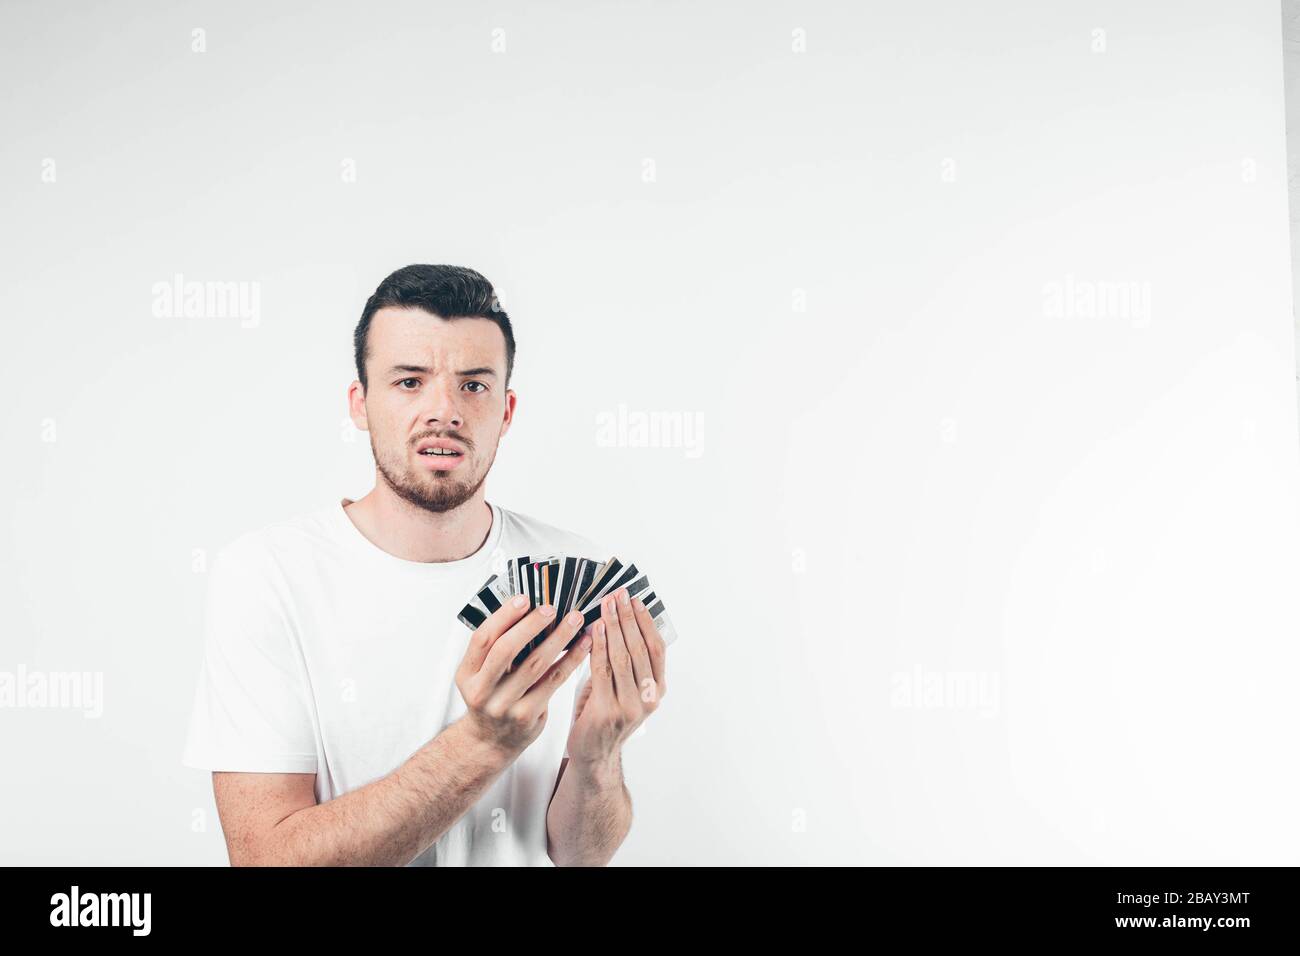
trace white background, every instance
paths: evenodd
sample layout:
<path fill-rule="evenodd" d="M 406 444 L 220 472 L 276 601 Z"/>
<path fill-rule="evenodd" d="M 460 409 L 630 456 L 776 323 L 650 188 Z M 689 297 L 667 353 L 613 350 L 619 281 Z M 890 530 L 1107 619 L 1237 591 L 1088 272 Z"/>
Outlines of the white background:
<path fill-rule="evenodd" d="M 352 328 L 377 281 L 411 261 L 471 265 L 492 279 L 517 326 L 519 414 L 488 482 L 488 499 L 620 545 L 657 574 L 682 638 L 670 654 L 670 695 L 625 758 L 637 820 L 615 863 L 924 863 L 1293 864 L 1297 861 L 1297 443 L 1279 13 L 1276 2 L 1166 3 L 315 4 L 6 4 L 0 12 L 0 245 L 4 438 L 0 670 L 103 672 L 104 713 L 0 708 L 0 863 L 225 863 L 208 776 L 178 763 L 197 672 L 205 577 L 193 564 L 243 531 L 370 488 L 369 444 L 344 426 Z M 261 320 L 155 317 L 152 286 L 174 277 L 260 283 Z M 618 407 L 699 417 L 701 448 L 601 447 L 595 421 Z M 1149 316 L 1052 316 L 1044 289 L 1066 281 L 1146 284 Z M 923 690 L 966 675 L 986 691 L 977 702 Z"/>

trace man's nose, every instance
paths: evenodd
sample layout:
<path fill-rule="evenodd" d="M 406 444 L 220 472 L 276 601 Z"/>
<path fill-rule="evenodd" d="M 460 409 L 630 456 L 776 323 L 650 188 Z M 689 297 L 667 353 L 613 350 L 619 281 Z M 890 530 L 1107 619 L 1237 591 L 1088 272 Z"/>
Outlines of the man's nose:
<path fill-rule="evenodd" d="M 423 411 L 424 424 L 429 425 L 439 425 L 450 428 L 457 428 L 464 424 L 454 385 L 436 385 L 426 391 L 429 401 Z"/>

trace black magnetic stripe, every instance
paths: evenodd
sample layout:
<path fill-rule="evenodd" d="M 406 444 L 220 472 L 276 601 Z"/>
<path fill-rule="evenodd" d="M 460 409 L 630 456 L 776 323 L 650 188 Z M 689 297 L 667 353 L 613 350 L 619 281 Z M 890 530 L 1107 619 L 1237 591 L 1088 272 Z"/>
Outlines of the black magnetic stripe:
<path fill-rule="evenodd" d="M 501 607 L 501 603 L 492 590 L 490 586 L 485 586 L 477 595 L 487 609 L 489 613 L 493 613 Z"/>
<path fill-rule="evenodd" d="M 602 592 L 607 581 L 616 577 L 622 567 L 621 563 L 616 559 L 611 561 L 609 566 L 600 577 L 593 586 L 593 595 Z"/>
<path fill-rule="evenodd" d="M 643 575 L 630 584 L 626 585 L 629 599 L 638 596 L 649 587 L 648 575 Z M 619 589 L 619 587 L 613 587 L 602 596 L 602 599 L 609 596 Z M 643 598 L 643 604 L 647 600 Z"/>
<path fill-rule="evenodd" d="M 588 591 L 590 587 L 594 576 L 595 568 L 595 563 L 588 559 L 584 559 L 580 565 L 580 574 L 579 585 L 575 590 L 574 599 L 575 603 L 583 597 Z"/>
<path fill-rule="evenodd" d="M 591 600 L 600 600 L 622 587 L 626 581 L 632 580 L 638 572 L 635 564 L 630 564 L 618 576 L 614 581 L 592 595 Z"/>
<path fill-rule="evenodd" d="M 630 564 L 622 573 L 612 586 L 607 589 L 606 594 L 617 590 L 635 577 L 638 572 L 635 564 Z"/>
<path fill-rule="evenodd" d="M 583 613 L 584 627 L 592 624 L 601 616 L 602 602 L 598 601 Z M 662 602 L 657 606 L 662 609 Z M 655 613 L 652 611 L 652 618 Z"/>
<path fill-rule="evenodd" d="M 471 627 L 477 629 L 486 619 L 486 615 L 472 604 L 468 604 L 461 610 L 461 615 L 462 619 L 468 620 Z"/>
<path fill-rule="evenodd" d="M 584 613 L 584 626 L 592 624 L 600 616 L 602 603 L 598 601 Z M 635 582 L 628 586 L 629 598 L 639 595 L 640 591 L 648 585 L 648 576 L 643 576 Z M 646 604 L 654 598 L 653 592 L 648 592 L 647 596 L 641 599 Z M 655 616 L 655 612 L 651 610 L 651 617 Z M 662 602 L 658 606 L 662 610 Z"/>
<path fill-rule="evenodd" d="M 557 607 L 560 615 L 567 612 L 573 592 L 574 578 L 577 562 L 577 558 L 567 556 L 564 560 L 563 575 L 563 581 Z"/>
<path fill-rule="evenodd" d="M 641 599 L 652 619 L 657 618 L 664 612 L 664 605 L 662 600 L 658 599 L 654 591 L 648 591 Z"/>
<path fill-rule="evenodd" d="M 629 599 L 637 596 L 649 587 L 648 575 L 643 575 L 631 584 L 627 585 Z"/>

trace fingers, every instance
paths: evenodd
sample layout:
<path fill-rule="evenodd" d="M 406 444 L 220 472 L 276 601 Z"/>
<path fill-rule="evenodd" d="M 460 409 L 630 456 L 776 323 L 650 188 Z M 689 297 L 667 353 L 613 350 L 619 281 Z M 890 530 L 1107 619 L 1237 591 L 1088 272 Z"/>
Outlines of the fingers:
<path fill-rule="evenodd" d="M 523 647 L 549 625 L 554 619 L 555 608 L 548 604 L 543 604 L 534 609 L 511 627 L 492 644 L 482 665 L 479 670 L 479 677 L 495 685 L 507 671 L 515 658 Z"/>
<path fill-rule="evenodd" d="M 526 596 L 519 595 L 504 604 L 489 616 L 472 634 L 461 666 L 468 675 L 476 674 L 482 667 L 494 643 L 527 613 L 528 600 Z"/>
<path fill-rule="evenodd" d="M 651 700 L 657 699 L 657 686 L 654 681 L 654 676 L 646 641 L 642 633 L 626 588 L 619 588 L 616 595 L 616 606 L 620 627 L 631 661 L 633 678 L 638 693 L 644 700 L 648 692 L 652 695 Z"/>
<path fill-rule="evenodd" d="M 634 598 L 632 603 L 635 616 L 640 627 L 640 632 L 645 642 L 650 660 L 654 679 L 660 700 L 666 693 L 666 644 L 659 632 L 648 610 L 639 598 Z"/>
<path fill-rule="evenodd" d="M 615 694 L 612 671 L 608 651 L 608 642 L 604 622 L 598 619 L 590 626 L 590 634 L 593 642 L 591 652 L 591 669 L 592 699 L 604 703 L 615 700 Z"/>
<path fill-rule="evenodd" d="M 629 702 L 636 698 L 637 690 L 632 669 L 631 657 L 623 635 L 616 607 L 615 597 L 611 594 L 603 598 L 601 619 L 604 624 L 615 693 L 620 702 Z"/>
<path fill-rule="evenodd" d="M 592 639 L 590 635 L 585 635 L 561 656 L 531 688 L 521 697 L 521 703 L 532 709 L 541 709 L 545 703 L 579 666 L 592 647 Z"/>
<path fill-rule="evenodd" d="M 533 684 L 539 680 L 582 626 L 583 618 L 576 610 L 569 613 L 541 643 L 530 651 L 524 661 L 501 682 L 502 689 L 513 698 L 521 697 Z"/>

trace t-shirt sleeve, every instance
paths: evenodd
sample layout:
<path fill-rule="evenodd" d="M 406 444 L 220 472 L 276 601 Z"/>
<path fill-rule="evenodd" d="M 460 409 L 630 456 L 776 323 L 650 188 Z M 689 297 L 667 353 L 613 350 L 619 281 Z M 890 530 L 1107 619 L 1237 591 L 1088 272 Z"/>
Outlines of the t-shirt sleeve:
<path fill-rule="evenodd" d="M 287 617 L 281 588 L 285 585 L 263 542 L 255 536 L 241 539 L 218 554 L 210 570 L 204 623 L 202 660 L 182 762 L 185 766 L 216 771 L 279 772 L 314 772 L 318 770 L 310 697 L 296 640 Z"/>

